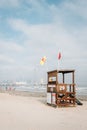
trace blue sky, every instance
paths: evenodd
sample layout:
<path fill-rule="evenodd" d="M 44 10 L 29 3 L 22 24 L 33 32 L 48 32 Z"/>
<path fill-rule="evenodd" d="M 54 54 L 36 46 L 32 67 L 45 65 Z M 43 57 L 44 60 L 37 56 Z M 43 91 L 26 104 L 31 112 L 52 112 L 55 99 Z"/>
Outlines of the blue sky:
<path fill-rule="evenodd" d="M 87 12 L 87 1 L 85 0 L 71 0 L 73 1 L 67 0 L 0 0 L 0 79 L 3 80 L 28 80 L 28 79 L 33 81 L 35 79 L 39 81 L 40 81 L 42 76 L 46 78 L 46 72 L 52 70 L 57 69 L 59 64 L 59 69 L 75 69 L 76 71 L 76 82 L 87 83 L 86 79 L 87 75 L 87 50 L 86 52 L 87 46 Z M 46 64 L 43 66 L 40 65 L 40 59 L 44 56 L 48 57 L 47 58 Z M 59 51 L 61 52 L 62 56 L 61 60 L 59 61 L 58 62 L 57 55 Z"/>

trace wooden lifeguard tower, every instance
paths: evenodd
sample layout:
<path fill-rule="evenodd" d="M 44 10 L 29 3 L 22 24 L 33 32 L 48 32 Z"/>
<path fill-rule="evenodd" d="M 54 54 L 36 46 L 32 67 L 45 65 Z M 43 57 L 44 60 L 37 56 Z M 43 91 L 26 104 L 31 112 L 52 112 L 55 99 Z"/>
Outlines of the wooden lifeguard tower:
<path fill-rule="evenodd" d="M 61 106 L 75 106 L 76 101 L 76 97 L 75 84 L 75 75 L 74 77 L 75 70 L 55 70 L 47 72 L 48 76 L 47 79 L 48 77 L 47 82 L 47 104 Z M 66 78 L 66 75 L 69 74 L 71 75 L 70 79 L 71 77 L 71 83 L 67 83 L 65 82 Z M 61 83 L 59 80 L 59 76 L 61 73 Z"/>

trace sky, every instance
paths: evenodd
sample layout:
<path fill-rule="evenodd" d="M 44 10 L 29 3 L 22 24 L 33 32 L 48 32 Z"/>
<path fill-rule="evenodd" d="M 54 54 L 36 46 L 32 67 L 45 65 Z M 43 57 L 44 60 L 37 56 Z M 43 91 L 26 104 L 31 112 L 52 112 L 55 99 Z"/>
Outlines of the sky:
<path fill-rule="evenodd" d="M 87 34 L 87 0 L 0 0 L 0 80 L 23 80 L 36 81 L 45 80 L 47 75 L 47 71 L 49 71 L 57 69 L 75 69 L 75 73 L 76 83 L 87 83 L 86 76 L 87 78 Z M 47 59 L 45 64 L 42 66 L 40 65 L 40 61 L 43 56 L 46 56 Z M 57 56 L 60 51 L 61 53 L 61 58 L 62 59 L 58 60 Z"/>

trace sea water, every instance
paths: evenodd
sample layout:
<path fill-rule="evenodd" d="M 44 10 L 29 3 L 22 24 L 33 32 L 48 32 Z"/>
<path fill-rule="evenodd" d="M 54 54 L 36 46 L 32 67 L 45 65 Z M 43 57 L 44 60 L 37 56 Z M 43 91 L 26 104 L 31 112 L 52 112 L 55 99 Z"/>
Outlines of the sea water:
<path fill-rule="evenodd" d="M 79 85 L 76 87 L 76 91 L 77 95 L 80 95 L 87 96 L 87 85 Z"/>
<path fill-rule="evenodd" d="M 47 90 L 47 85 L 31 85 L 27 86 L 21 85 L 23 86 L 2 86 L 4 87 L 0 86 L 0 88 L 1 88 L 5 90 L 10 89 L 8 90 L 22 91 L 35 92 L 46 92 Z M 87 85 L 79 85 L 77 86 L 76 87 L 76 93 L 77 95 L 81 95 L 85 96 L 86 95 L 87 97 Z"/>
<path fill-rule="evenodd" d="M 12 91 L 10 90 L 19 91 L 23 91 L 26 92 L 24 91 L 29 92 L 46 92 L 47 88 L 47 85 L 26 85 L 28 86 L 24 85 L 19 85 L 21 86 L 14 85 L 16 86 L 0 86 L 1 89 L 5 90 L 9 90 Z"/>
<path fill-rule="evenodd" d="M 19 91 L 23 91 L 36 92 L 46 92 L 47 90 L 47 85 L 33 85 L 29 86 L 26 87 L 26 86 L 15 87 L 15 90 Z M 87 95 L 87 85 L 80 85 L 76 86 L 76 94 L 79 95 L 85 95 L 83 96 Z"/>
<path fill-rule="evenodd" d="M 25 87 L 27 86 L 14 87 L 16 88 L 14 89 L 18 91 L 22 91 L 35 92 L 46 92 L 46 86 L 40 85 L 35 86 L 37 85 L 32 85 L 30 86 Z"/>

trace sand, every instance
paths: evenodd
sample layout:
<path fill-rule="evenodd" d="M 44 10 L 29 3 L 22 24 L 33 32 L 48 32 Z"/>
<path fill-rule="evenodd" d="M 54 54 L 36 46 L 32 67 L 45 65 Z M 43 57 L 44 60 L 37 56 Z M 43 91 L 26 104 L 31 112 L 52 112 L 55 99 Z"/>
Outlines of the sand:
<path fill-rule="evenodd" d="M 87 101 L 82 101 L 83 105 L 83 106 L 69 107 L 64 107 L 58 108 L 60 107 L 55 108 L 47 105 L 46 102 L 46 97 L 41 97 L 23 96 L 19 96 L 7 93 L 0 93 L 0 130 L 86 130 L 87 128 Z"/>

